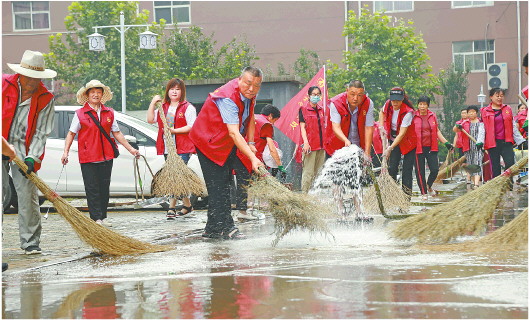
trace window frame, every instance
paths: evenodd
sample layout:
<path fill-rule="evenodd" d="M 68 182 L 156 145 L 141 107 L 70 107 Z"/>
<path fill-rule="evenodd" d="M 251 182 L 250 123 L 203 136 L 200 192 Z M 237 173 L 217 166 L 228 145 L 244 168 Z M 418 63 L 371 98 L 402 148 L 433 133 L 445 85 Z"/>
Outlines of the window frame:
<path fill-rule="evenodd" d="M 492 42 L 492 49 L 490 50 L 475 51 L 475 42 L 484 42 L 484 40 L 476 40 L 460 41 L 456 41 L 452 42 L 452 61 L 456 70 L 457 66 L 455 60 L 456 62 L 455 56 L 460 55 L 464 57 L 464 70 L 466 70 L 465 57 L 480 54 L 482 54 L 484 58 L 484 69 L 470 69 L 469 72 L 474 73 L 487 72 L 487 68 L 488 62 L 486 58 L 487 54 L 489 53 L 493 54 L 493 62 L 489 62 L 494 64 L 495 60 L 495 39 L 487 39 L 487 43 Z M 454 49 L 455 43 L 462 43 L 465 42 L 471 42 L 471 47 L 473 51 L 467 52 L 461 52 L 455 53 Z M 486 48 L 487 50 L 487 45 Z"/>
<path fill-rule="evenodd" d="M 191 25 L 192 18 L 191 13 L 191 0 L 190 2 L 189 0 L 187 5 L 174 5 L 173 2 L 175 1 L 170 1 L 171 3 L 170 5 L 156 6 L 154 3 L 158 1 L 153 1 L 153 13 L 155 21 L 158 22 L 161 20 L 156 17 L 156 9 L 162 9 L 167 8 L 171 10 L 171 22 L 165 22 L 168 24 L 174 24 L 173 19 L 173 9 L 178 8 L 183 8 L 187 7 L 189 12 L 189 21 L 187 22 L 177 22 L 176 26 L 185 25 Z"/>
<path fill-rule="evenodd" d="M 495 1 L 484 1 L 489 3 L 478 5 L 474 4 L 474 2 L 479 2 L 477 1 L 471 1 L 471 5 L 467 6 L 455 6 L 455 2 L 461 2 L 459 1 L 451 1 L 451 9 L 457 9 L 474 8 L 483 7 L 494 6 Z"/>
<path fill-rule="evenodd" d="M 15 12 L 14 4 L 17 2 L 13 1 L 11 3 L 12 19 L 12 23 L 13 31 L 19 32 L 36 31 L 44 31 L 51 30 L 51 16 L 50 1 L 37 1 L 40 2 L 47 2 L 48 4 L 48 10 L 46 11 L 33 11 L 32 4 L 34 2 L 38 2 L 36 1 L 28 1 L 30 4 L 29 8 L 29 12 Z M 30 20 L 31 24 L 31 28 L 27 29 L 17 29 L 16 24 L 16 15 L 20 15 L 21 14 L 29 14 L 31 18 Z M 41 14 L 43 13 L 47 13 L 48 21 L 48 28 L 41 28 L 35 29 L 34 26 L 33 15 L 36 14 Z"/>
<path fill-rule="evenodd" d="M 392 10 L 384 10 L 385 13 L 396 13 L 413 12 L 414 10 L 414 2 L 416 1 L 410 1 L 412 5 L 412 8 L 409 10 L 395 10 L 395 2 L 404 2 L 402 1 L 389 1 L 392 2 Z M 387 2 L 385 1 L 374 1 L 373 4 L 373 11 L 374 13 L 377 12 L 376 7 L 376 2 Z"/>

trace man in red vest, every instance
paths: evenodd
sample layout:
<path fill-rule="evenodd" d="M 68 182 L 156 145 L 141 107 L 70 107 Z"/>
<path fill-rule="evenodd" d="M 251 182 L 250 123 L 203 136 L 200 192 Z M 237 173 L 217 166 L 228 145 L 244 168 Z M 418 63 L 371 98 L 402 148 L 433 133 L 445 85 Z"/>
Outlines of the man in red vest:
<path fill-rule="evenodd" d="M 2 136 L 9 144 L 13 145 L 17 155 L 23 159 L 28 168 L 26 173 L 15 170 L 11 171 L 13 181 L 18 198 L 18 213 L 20 242 L 25 254 L 40 254 L 41 216 L 37 188 L 25 175 L 39 170 L 44 154 L 46 140 L 54 125 L 54 95 L 47 90 L 40 79 L 56 77 L 57 72 L 45 68 L 44 58 L 41 52 L 25 50 L 20 64 L 6 64 L 16 73 L 11 75 L 3 74 L 2 105 Z M 11 165 L 10 160 L 3 157 L 2 176 L 3 195 L 9 186 L 9 172 Z"/>
<path fill-rule="evenodd" d="M 232 169 L 236 172 L 237 177 L 247 181 L 250 177 L 250 169 L 256 171 L 264 165 L 255 155 L 256 151 L 254 139 L 255 126 L 254 109 L 256 98 L 261 86 L 262 78 L 262 71 L 254 67 L 245 67 L 241 75 L 209 94 L 189 134 L 189 138 L 195 145 L 209 195 L 208 218 L 203 237 L 212 238 L 237 239 L 245 237 L 235 226 L 231 213 L 230 188 Z"/>
<path fill-rule="evenodd" d="M 371 156 L 371 149 L 373 136 L 374 114 L 373 116 L 374 106 L 372 100 L 365 95 L 365 90 L 363 82 L 359 80 L 355 80 L 348 83 L 346 92 L 340 94 L 334 97 L 330 100 L 329 111 L 329 117 L 326 118 L 327 123 L 326 132 L 326 140 L 325 147 L 328 154 L 331 155 L 340 148 L 354 144 L 363 149 L 368 160 Z M 361 213 L 360 200 L 354 196 L 354 202 L 356 209 L 356 221 L 365 221 L 369 222 L 374 219 L 365 216 Z M 342 197 L 339 197 L 338 202 L 342 209 Z"/>

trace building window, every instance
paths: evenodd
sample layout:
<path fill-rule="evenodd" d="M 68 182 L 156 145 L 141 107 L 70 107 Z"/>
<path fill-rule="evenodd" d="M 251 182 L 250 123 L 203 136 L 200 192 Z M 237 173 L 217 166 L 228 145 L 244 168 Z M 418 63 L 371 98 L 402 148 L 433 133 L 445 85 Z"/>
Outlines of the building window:
<path fill-rule="evenodd" d="M 494 1 L 452 1 L 452 8 L 466 8 L 475 7 L 492 6 L 494 5 Z"/>
<path fill-rule="evenodd" d="M 386 13 L 397 12 L 401 12 L 412 11 L 414 10 L 413 5 L 413 1 L 375 1 L 374 4 L 374 12 L 379 11 L 385 11 Z"/>
<path fill-rule="evenodd" d="M 50 18 L 49 1 L 12 1 L 12 7 L 14 26 L 14 30 L 20 31 L 23 30 L 37 30 L 50 29 Z"/>
<path fill-rule="evenodd" d="M 457 70 L 482 71 L 486 71 L 487 64 L 494 63 L 495 59 L 494 54 L 494 40 L 478 40 L 474 41 L 453 42 L 453 61 Z"/>
<path fill-rule="evenodd" d="M 190 12 L 190 1 L 154 1 L 155 20 L 160 22 L 160 19 L 165 19 L 167 24 L 187 24 L 191 23 Z"/>

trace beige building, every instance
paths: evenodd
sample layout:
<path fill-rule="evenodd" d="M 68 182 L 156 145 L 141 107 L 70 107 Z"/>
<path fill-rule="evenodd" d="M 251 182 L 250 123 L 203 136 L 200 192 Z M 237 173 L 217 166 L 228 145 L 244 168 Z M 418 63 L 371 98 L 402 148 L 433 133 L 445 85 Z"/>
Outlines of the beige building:
<path fill-rule="evenodd" d="M 184 28 L 191 24 L 200 26 L 206 34 L 215 33 L 215 39 L 220 43 L 227 42 L 235 36 L 244 34 L 248 42 L 255 46 L 259 60 L 258 65 L 264 68 L 268 66 L 276 73 L 278 63 L 282 63 L 287 67 L 292 66 L 302 48 L 317 51 L 322 61 L 341 62 L 343 50 L 348 50 L 347 40 L 342 35 L 343 24 L 348 10 L 359 12 L 359 6 L 367 5 L 370 10 L 385 9 L 388 15 L 397 18 L 412 19 L 418 32 L 423 34 L 433 71 L 437 73 L 454 61 L 458 66 L 470 68 L 468 96 L 467 104 L 476 104 L 481 84 L 487 96 L 488 82 L 488 64 L 495 63 L 500 67 L 500 86 L 509 88 L 506 102 L 513 106 L 518 104 L 516 94 L 528 81 L 521 68 L 522 57 L 528 52 L 528 1 L 386 1 L 382 2 L 360 1 L 140 1 L 139 8 L 150 10 L 153 21 L 163 18 L 172 23 L 178 19 L 178 27 Z M 26 48 L 48 52 L 48 35 L 65 31 L 63 20 L 68 13 L 69 1 L 2 1 L 2 39 L 3 43 L 2 70 L 6 72 L 6 62 L 17 62 Z M 506 79 L 502 78 L 506 70 Z"/>

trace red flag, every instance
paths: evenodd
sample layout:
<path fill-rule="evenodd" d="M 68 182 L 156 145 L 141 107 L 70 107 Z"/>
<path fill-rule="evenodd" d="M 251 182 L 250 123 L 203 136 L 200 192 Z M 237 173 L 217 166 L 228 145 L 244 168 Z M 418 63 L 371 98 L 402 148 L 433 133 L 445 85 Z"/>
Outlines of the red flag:
<path fill-rule="evenodd" d="M 285 105 L 281 111 L 281 117 L 276 121 L 274 125 L 287 136 L 297 145 L 297 149 L 301 150 L 300 146 L 303 142 L 300 131 L 299 118 L 299 108 L 306 104 L 309 98 L 307 94 L 309 88 L 313 86 L 318 86 L 324 95 L 326 95 L 325 68 L 323 66 L 319 71 L 304 87 L 301 91 L 297 94 Z M 296 156 L 297 162 L 301 162 L 301 154 Z M 322 101 L 326 102 L 328 97 L 323 97 Z"/>

